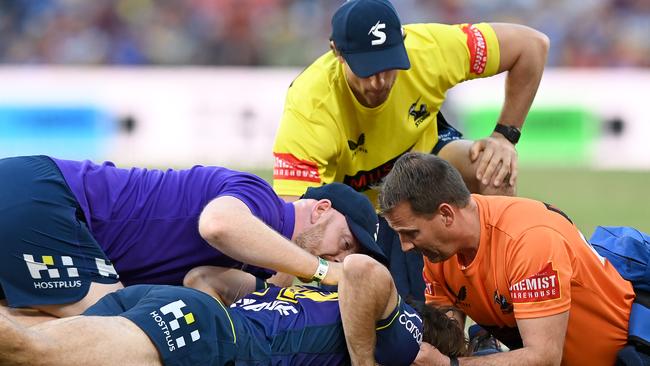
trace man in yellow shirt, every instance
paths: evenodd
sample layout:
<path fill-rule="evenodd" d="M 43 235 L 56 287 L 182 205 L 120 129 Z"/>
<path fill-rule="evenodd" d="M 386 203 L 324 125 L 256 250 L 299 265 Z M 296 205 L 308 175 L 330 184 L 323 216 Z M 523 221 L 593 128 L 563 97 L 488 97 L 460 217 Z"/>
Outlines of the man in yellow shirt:
<path fill-rule="evenodd" d="M 402 26 L 394 7 L 387 0 L 351 0 L 343 4 L 332 17 L 331 52 L 326 53 L 303 71 L 294 81 L 288 91 L 284 112 L 274 144 L 274 190 L 286 200 L 295 200 L 309 186 L 317 186 L 334 181 L 346 183 L 376 201 L 374 186 L 389 172 L 398 157 L 409 151 L 433 153 L 447 160 L 460 170 L 471 191 L 486 194 L 514 195 L 517 175 L 517 156 L 515 145 L 540 81 L 550 41 L 545 35 L 527 27 L 509 24 L 414 24 Z M 477 141 L 462 140 L 462 135 L 447 123 L 439 112 L 448 89 L 465 80 L 491 76 L 508 70 L 504 107 L 491 136 Z M 399 291 L 404 296 L 422 300 L 424 285 L 421 274 L 422 258 L 409 253 L 404 259 L 397 237 L 382 219 L 378 240 L 391 260 L 390 266 Z"/>

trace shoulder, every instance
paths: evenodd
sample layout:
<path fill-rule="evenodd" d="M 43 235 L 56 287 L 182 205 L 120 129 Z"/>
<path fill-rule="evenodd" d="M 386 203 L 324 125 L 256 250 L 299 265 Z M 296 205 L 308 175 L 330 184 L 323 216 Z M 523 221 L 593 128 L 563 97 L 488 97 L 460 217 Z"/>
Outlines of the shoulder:
<path fill-rule="evenodd" d="M 291 84 L 287 93 L 287 107 L 301 109 L 304 105 L 312 108 L 326 106 L 323 102 L 340 87 L 340 79 L 343 75 L 338 60 L 330 50 L 311 64 L 298 75 Z"/>
<path fill-rule="evenodd" d="M 519 228 L 524 229 L 535 226 L 547 216 L 548 211 L 545 205 L 540 201 L 519 197 L 497 196 L 488 196 L 476 194 L 472 194 L 472 198 L 477 204 L 479 208 L 479 212 L 484 219 L 486 224 L 502 229 L 506 228 L 510 229 Z"/>
<path fill-rule="evenodd" d="M 494 36 L 494 31 L 491 25 L 486 23 L 469 24 L 471 23 L 453 24 L 431 23 L 418 23 L 414 24 L 409 24 L 404 26 L 406 34 L 405 41 L 407 48 L 423 43 L 421 42 L 429 43 L 433 42 L 440 45 L 445 44 L 457 43 L 459 40 L 463 45 L 469 36 L 474 37 L 484 38 L 484 41 L 491 41 Z"/>
<path fill-rule="evenodd" d="M 404 27 L 406 34 L 405 42 L 407 47 L 418 44 L 420 42 L 428 42 L 437 41 L 456 36 L 461 32 L 459 25 L 455 25 L 436 23 L 416 23 L 405 25 Z"/>

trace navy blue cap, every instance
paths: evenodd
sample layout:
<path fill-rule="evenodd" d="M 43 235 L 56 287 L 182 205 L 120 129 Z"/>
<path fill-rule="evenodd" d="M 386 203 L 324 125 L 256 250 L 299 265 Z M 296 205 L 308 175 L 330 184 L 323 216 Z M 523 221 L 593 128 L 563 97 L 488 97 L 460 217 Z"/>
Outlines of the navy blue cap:
<path fill-rule="evenodd" d="M 335 13 L 332 18 L 332 32 L 331 39 L 354 74 L 360 77 L 365 78 L 386 70 L 399 69 L 410 69 L 410 62 L 404 44 L 401 24 L 398 14 L 390 2 L 386 0 L 348 0 Z"/>
<path fill-rule="evenodd" d="M 347 185 L 340 183 L 331 183 L 318 187 L 310 187 L 301 198 L 318 200 L 327 199 L 331 202 L 333 208 L 345 216 L 346 220 L 351 231 L 366 253 L 380 262 L 386 265 L 388 263 L 387 258 L 376 242 L 376 238 L 378 227 L 378 218 L 374 208 L 369 199 L 364 195 L 356 191 Z"/>

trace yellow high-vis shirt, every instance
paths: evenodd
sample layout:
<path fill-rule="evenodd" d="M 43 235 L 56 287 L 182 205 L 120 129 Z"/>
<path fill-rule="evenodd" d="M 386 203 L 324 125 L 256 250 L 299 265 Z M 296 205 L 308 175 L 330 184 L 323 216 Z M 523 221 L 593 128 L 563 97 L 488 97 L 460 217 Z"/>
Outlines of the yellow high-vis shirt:
<path fill-rule="evenodd" d="M 334 182 L 346 183 L 358 191 L 367 193 L 371 200 L 376 204 L 376 194 L 373 188 L 389 171 L 397 158 L 408 151 L 431 152 L 438 141 L 436 117 L 448 89 L 465 80 L 494 75 L 499 69 L 499 45 L 494 31 L 490 25 L 483 23 L 474 25 L 414 24 L 405 26 L 405 44 L 411 64 L 410 70 L 399 70 L 395 83 L 386 101 L 376 108 L 367 108 L 357 101 L 346 80 L 344 67 L 331 51 L 319 58 L 296 78 L 288 90 L 283 116 L 276 137 L 273 149 L 275 158 L 273 187 L 279 195 L 301 196 L 308 187 Z"/>

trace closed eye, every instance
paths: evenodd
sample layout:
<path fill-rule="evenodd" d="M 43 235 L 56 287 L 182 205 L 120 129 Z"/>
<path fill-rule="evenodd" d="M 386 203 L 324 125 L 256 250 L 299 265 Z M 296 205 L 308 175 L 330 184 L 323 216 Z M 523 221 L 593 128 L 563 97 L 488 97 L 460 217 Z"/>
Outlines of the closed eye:
<path fill-rule="evenodd" d="M 419 234 L 419 230 L 404 230 L 402 231 L 398 231 L 400 232 L 398 233 L 407 238 L 412 239 L 416 238 Z"/>
<path fill-rule="evenodd" d="M 346 250 L 350 250 L 352 246 L 350 242 L 347 240 L 345 240 L 344 245 L 344 249 Z"/>

